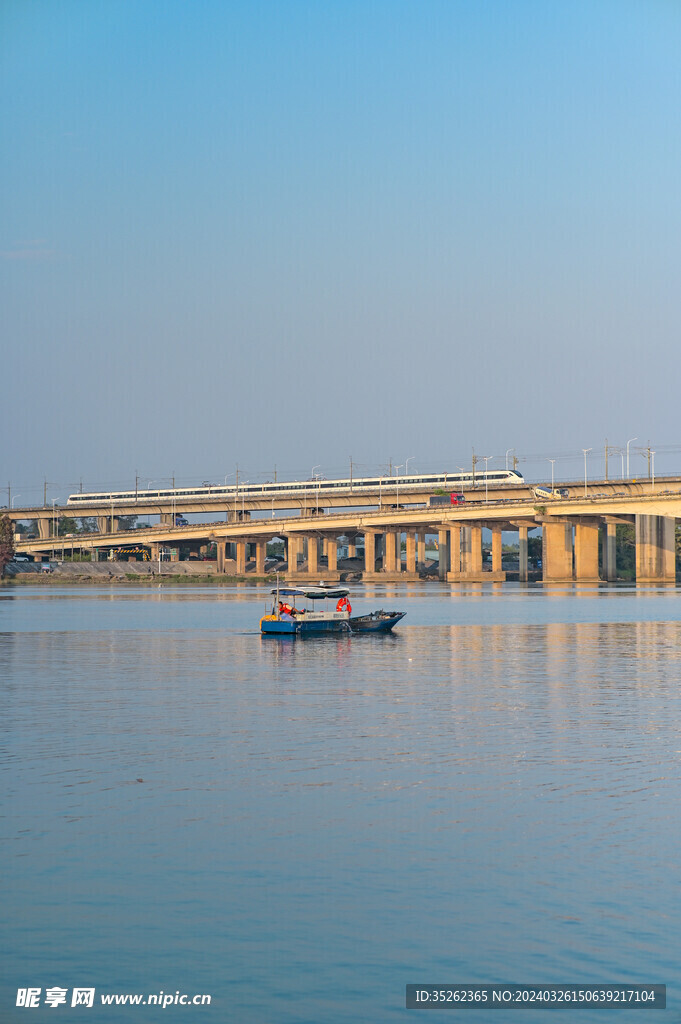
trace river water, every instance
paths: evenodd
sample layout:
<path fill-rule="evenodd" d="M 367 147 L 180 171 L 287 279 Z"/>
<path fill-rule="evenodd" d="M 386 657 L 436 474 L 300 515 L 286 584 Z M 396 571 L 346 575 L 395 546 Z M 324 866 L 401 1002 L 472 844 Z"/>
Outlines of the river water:
<path fill-rule="evenodd" d="M 437 584 L 357 588 L 355 612 L 381 606 L 408 611 L 396 634 L 296 641 L 262 638 L 257 630 L 268 592 L 252 586 L 213 589 L 8 587 L 0 591 L 0 694 L 3 786 L 0 1020 L 241 1022 L 338 1024 L 404 1020 L 406 983 L 667 983 L 669 1009 L 606 1012 L 606 1019 L 679 1021 L 679 824 L 681 808 L 681 594 L 674 589 L 481 586 L 457 589 Z M 211 994 L 210 1007 L 103 1007 L 100 994 L 157 994 Z M 509 1013 L 457 1010 L 445 1019 L 502 1022 Z M 40 1008 L 15 1007 L 19 987 L 41 987 Z M 75 986 L 96 988 L 94 1007 L 69 1006 Z M 67 1005 L 44 1006 L 45 991 L 66 988 Z M 559 1019 L 603 1020 L 603 1010 L 585 1009 Z"/>

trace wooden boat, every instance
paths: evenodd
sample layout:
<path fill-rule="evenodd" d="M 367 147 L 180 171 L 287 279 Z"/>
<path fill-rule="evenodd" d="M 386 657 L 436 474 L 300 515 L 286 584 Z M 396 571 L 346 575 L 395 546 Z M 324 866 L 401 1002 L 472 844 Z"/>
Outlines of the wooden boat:
<path fill-rule="evenodd" d="M 271 591 L 275 596 L 271 613 L 263 616 L 260 621 L 261 632 L 266 635 L 287 636 L 310 636 L 346 632 L 350 632 L 349 617 L 346 600 L 349 590 L 345 587 L 280 587 Z M 296 598 L 303 598 L 314 602 L 322 600 L 338 599 L 338 605 L 332 609 L 326 608 L 322 611 L 295 607 Z M 294 598 L 294 603 L 289 603 L 290 598 Z"/>
<path fill-rule="evenodd" d="M 347 599 L 348 587 L 323 585 L 308 587 L 281 587 L 277 576 L 277 587 L 270 592 L 274 595 L 271 613 L 264 615 L 259 622 L 262 634 L 280 636 L 310 636 L 343 632 L 389 632 L 405 616 L 405 612 L 377 610 L 364 615 L 351 617 L 351 606 Z M 323 600 L 338 600 L 334 608 L 325 607 L 323 611 L 309 610 L 304 607 L 297 608 L 295 604 L 297 598 L 304 598 L 314 603 Z"/>
<path fill-rule="evenodd" d="M 349 621 L 351 632 L 390 632 L 395 625 L 404 617 L 406 613 L 397 611 L 387 612 L 382 609 L 371 612 L 365 615 L 350 617 Z"/>

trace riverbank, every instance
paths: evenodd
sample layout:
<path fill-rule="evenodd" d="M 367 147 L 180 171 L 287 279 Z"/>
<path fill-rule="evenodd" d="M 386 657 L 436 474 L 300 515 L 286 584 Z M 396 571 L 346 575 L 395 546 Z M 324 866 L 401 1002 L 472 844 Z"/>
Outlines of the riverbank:
<path fill-rule="evenodd" d="M 69 585 L 101 586 L 115 583 L 148 586 L 156 586 L 161 582 L 187 586 L 233 585 L 237 583 L 276 583 L 276 572 L 271 572 L 257 576 L 253 562 L 244 574 L 236 574 L 233 562 L 227 568 L 228 572 L 218 573 L 216 562 L 179 562 L 171 563 L 145 562 L 70 562 L 54 563 L 49 573 L 45 572 L 40 565 L 31 563 L 18 563 L 7 567 L 5 575 L 0 581 L 0 586 L 28 585 L 55 586 Z M 315 581 L 324 580 L 328 582 L 358 584 L 409 582 L 438 583 L 437 562 L 427 563 L 425 573 L 417 575 L 402 573 L 377 573 L 369 575 L 363 572 L 359 564 L 343 567 L 331 577 L 322 566 Z M 289 577 L 284 563 L 279 577 L 295 585 L 309 585 L 310 581 L 306 573 L 299 571 L 295 576 Z M 506 582 L 517 582 L 517 572 L 506 571 Z M 469 582 L 495 582 L 490 572 L 489 579 L 482 578 Z M 541 578 L 540 573 L 530 573 L 530 581 L 535 582 Z"/>
<path fill-rule="evenodd" d="M 109 576 L 87 577 L 89 576 L 62 575 L 57 573 L 43 574 L 22 574 L 18 577 L 0 579 L 0 586 L 9 587 L 30 585 L 31 586 L 101 586 L 105 584 L 128 584 L 146 586 L 155 586 L 166 583 L 176 585 L 194 586 L 221 585 L 240 583 L 258 584 L 275 582 L 274 577 L 249 577 L 225 575 L 200 575 L 152 574 L 145 576 L 133 574 L 113 574 Z"/>
<path fill-rule="evenodd" d="M 259 584 L 276 582 L 276 576 L 261 576 L 251 575 L 247 577 L 230 574 L 204 573 L 187 574 L 156 570 L 145 574 L 120 571 L 103 572 L 94 574 L 80 574 L 73 572 L 64 572 L 56 569 L 51 572 L 23 572 L 10 577 L 6 576 L 0 580 L 1 587 L 45 586 L 99 586 L 111 584 L 156 586 L 162 583 L 190 586 L 232 585 L 236 583 L 248 583 Z"/>

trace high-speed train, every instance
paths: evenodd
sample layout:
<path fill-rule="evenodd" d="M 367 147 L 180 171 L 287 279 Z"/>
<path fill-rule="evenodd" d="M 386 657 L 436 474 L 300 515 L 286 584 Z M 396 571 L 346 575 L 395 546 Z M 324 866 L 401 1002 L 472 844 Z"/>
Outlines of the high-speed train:
<path fill-rule="evenodd" d="M 168 501 L 181 498 L 181 502 L 223 499 L 227 501 L 282 497 L 302 498 L 306 496 L 330 492 L 355 496 L 370 492 L 383 491 L 391 494 L 399 490 L 400 497 L 411 493 L 450 487 L 457 490 L 484 485 L 486 479 L 488 485 L 523 485 L 524 479 L 516 470 L 490 470 L 486 472 L 461 472 L 449 473 L 328 480 L 317 478 L 313 480 L 222 485 L 204 485 L 190 488 L 144 489 L 111 492 L 77 493 L 70 495 L 67 502 L 68 506 L 97 505 L 148 503 L 155 500 Z"/>

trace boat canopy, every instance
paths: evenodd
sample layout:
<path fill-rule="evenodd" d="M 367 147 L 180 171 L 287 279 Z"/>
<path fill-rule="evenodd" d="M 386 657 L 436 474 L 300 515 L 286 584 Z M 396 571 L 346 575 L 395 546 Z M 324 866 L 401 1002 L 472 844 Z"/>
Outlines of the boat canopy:
<path fill-rule="evenodd" d="M 298 588 L 290 587 L 281 587 L 271 590 L 272 594 L 278 594 L 282 596 L 304 597 L 314 600 L 326 598 L 339 598 L 347 596 L 350 590 L 346 587 L 318 587 L 302 587 Z"/>

